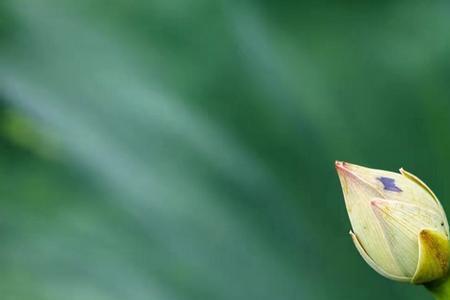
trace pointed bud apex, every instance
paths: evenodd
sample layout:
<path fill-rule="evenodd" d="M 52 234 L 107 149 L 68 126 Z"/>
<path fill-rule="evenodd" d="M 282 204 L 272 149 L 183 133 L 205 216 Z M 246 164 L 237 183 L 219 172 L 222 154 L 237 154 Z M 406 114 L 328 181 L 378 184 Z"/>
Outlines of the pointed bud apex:
<path fill-rule="evenodd" d="M 336 162 L 336 167 L 342 187 L 346 206 L 352 227 L 351 235 L 356 247 L 361 255 L 370 266 L 383 276 L 394 280 L 419 284 L 431 281 L 442 277 L 447 274 L 449 251 L 449 229 L 444 210 L 431 189 L 415 176 L 402 169 L 397 173 L 367 168 L 343 162 Z"/>

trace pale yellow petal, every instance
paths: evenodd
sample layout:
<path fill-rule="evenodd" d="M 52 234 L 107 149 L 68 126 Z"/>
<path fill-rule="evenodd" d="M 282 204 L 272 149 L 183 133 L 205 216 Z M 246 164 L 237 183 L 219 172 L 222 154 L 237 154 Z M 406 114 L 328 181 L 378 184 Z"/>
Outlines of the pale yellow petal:
<path fill-rule="evenodd" d="M 427 208 L 423 208 L 416 205 L 401 201 L 381 199 L 374 199 L 371 203 L 374 211 L 381 224 L 394 257 L 403 274 L 412 277 L 416 271 L 419 254 L 419 250 L 417 246 L 417 238 L 420 232 L 424 228 L 430 228 L 442 234 L 446 233 L 441 216 L 435 211 Z"/>
<path fill-rule="evenodd" d="M 408 282 L 412 279 L 407 277 L 402 276 L 398 276 L 391 274 L 387 272 L 373 261 L 362 246 L 357 236 L 351 231 L 350 230 L 350 234 L 354 243 L 356 248 L 367 264 L 371 267 L 377 272 L 383 276 L 389 279 L 404 282 Z"/>
<path fill-rule="evenodd" d="M 434 193 L 423 181 L 413 174 L 407 171 L 402 168 L 399 169 L 399 170 L 402 175 L 418 184 L 419 185 L 427 191 L 432 197 L 435 201 L 439 203 L 438 200 L 438 199 Z"/>
<path fill-rule="evenodd" d="M 382 196 L 380 197 L 400 201 L 405 201 L 419 205 L 419 206 L 428 207 L 435 209 L 441 209 L 437 203 L 432 193 L 410 177 L 394 172 L 368 168 L 348 163 L 343 163 L 346 169 L 366 182 L 376 189 Z M 383 180 L 392 180 L 392 186 L 397 189 L 391 189 L 383 183 Z"/>
<path fill-rule="evenodd" d="M 383 230 L 371 207 L 370 201 L 375 198 L 382 196 L 375 188 L 356 175 L 337 165 L 338 173 L 344 193 L 345 202 L 349 216 L 353 231 L 358 235 L 360 243 L 365 250 L 371 255 L 371 259 L 377 264 L 383 264 L 385 271 L 396 276 L 402 276 L 403 274 L 393 257 L 390 247 L 384 235 Z"/>
<path fill-rule="evenodd" d="M 444 221 L 444 226 L 446 230 L 446 235 L 448 238 L 449 234 L 449 227 L 445 213 L 445 212 L 442 206 L 437 197 L 434 193 L 423 181 L 413 174 L 407 171 L 402 168 L 400 168 L 400 173 L 407 178 L 418 184 L 420 186 L 431 195 L 437 206 L 437 210 L 441 215 L 441 217 Z"/>

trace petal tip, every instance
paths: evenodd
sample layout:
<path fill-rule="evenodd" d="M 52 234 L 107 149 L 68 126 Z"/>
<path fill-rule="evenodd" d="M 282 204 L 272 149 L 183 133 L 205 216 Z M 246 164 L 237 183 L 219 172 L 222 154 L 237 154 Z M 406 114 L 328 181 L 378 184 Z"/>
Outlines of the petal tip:
<path fill-rule="evenodd" d="M 384 206 L 385 208 L 385 199 L 373 198 L 375 199 L 370 200 L 370 204 L 373 210 L 381 210 Z"/>
<path fill-rule="evenodd" d="M 338 173 L 352 173 L 351 169 L 348 167 L 352 165 L 351 164 L 347 162 L 343 161 L 339 161 L 337 159 L 335 162 L 335 167 Z"/>
<path fill-rule="evenodd" d="M 335 166 L 337 170 L 345 168 L 344 167 L 344 165 L 345 163 L 341 161 L 336 160 L 335 162 Z"/>

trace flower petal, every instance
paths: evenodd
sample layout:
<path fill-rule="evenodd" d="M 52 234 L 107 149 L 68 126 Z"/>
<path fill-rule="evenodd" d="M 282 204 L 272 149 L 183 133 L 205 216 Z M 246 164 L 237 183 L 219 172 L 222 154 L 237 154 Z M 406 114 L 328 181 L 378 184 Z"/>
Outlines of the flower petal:
<path fill-rule="evenodd" d="M 396 276 L 403 276 L 402 270 L 397 265 L 389 245 L 386 239 L 382 228 L 371 207 L 370 201 L 377 197 L 383 196 L 375 187 L 369 184 L 351 171 L 344 162 L 341 166 L 337 161 L 336 166 L 343 190 L 344 197 L 347 210 L 349 216 L 353 231 L 358 235 L 360 243 L 367 253 L 370 253 L 372 259 L 377 265 L 382 265 L 385 271 Z"/>
<path fill-rule="evenodd" d="M 402 175 L 416 183 L 423 188 L 431 195 L 433 199 L 439 203 L 438 200 L 438 199 L 432 190 L 421 180 L 418 177 L 407 171 L 402 168 L 399 169 L 399 170 Z"/>
<path fill-rule="evenodd" d="M 424 228 L 430 228 L 442 234 L 445 234 L 445 227 L 441 225 L 443 221 L 441 216 L 434 210 L 420 207 L 416 205 L 401 201 L 381 199 L 374 199 L 371 203 L 374 212 L 381 224 L 394 257 L 398 265 L 406 276 L 413 276 L 417 268 L 417 262 L 419 258 L 419 250 L 417 246 L 417 238 L 420 232 Z"/>
<path fill-rule="evenodd" d="M 442 277 L 447 273 L 448 269 L 449 246 L 447 237 L 441 233 L 430 229 L 424 229 L 419 234 L 418 240 L 419 246 L 419 258 L 416 272 L 415 273 L 412 282 L 418 284 L 431 281 Z"/>
<path fill-rule="evenodd" d="M 408 282 L 412 279 L 407 277 L 394 275 L 387 272 L 375 263 L 370 257 L 364 249 L 359 240 L 357 236 L 351 231 L 349 232 L 351 236 L 356 248 L 367 264 L 371 267 L 377 272 L 383 276 L 389 279 L 404 282 Z"/>
<path fill-rule="evenodd" d="M 407 201 L 416 204 L 420 206 L 432 208 L 437 210 L 441 210 L 439 203 L 429 188 L 425 188 L 426 186 L 418 178 L 402 169 L 403 173 L 402 174 L 388 171 L 368 168 L 344 162 L 340 163 L 346 171 L 377 190 L 380 195 L 377 197 L 401 201 Z"/>
<path fill-rule="evenodd" d="M 448 238 L 449 234 L 449 227 L 446 216 L 445 217 L 445 212 L 441 204 L 436 196 L 432 190 L 421 180 L 416 176 L 414 174 L 410 173 L 402 168 L 399 170 L 402 175 L 416 183 L 420 186 L 427 192 L 431 195 L 435 202 L 438 207 L 438 210 L 442 216 L 442 218 L 444 221 L 444 226 L 446 230 L 447 234 L 446 234 Z"/>

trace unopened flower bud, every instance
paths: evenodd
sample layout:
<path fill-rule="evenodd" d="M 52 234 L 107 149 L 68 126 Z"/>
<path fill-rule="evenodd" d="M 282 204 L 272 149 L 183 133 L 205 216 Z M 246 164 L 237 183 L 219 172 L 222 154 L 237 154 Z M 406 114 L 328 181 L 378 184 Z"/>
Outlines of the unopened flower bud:
<path fill-rule="evenodd" d="M 419 284 L 435 280 L 447 275 L 449 250 L 449 227 L 445 213 L 435 194 L 417 177 L 402 169 L 397 173 L 367 168 L 343 162 L 336 162 L 336 167 L 341 183 L 347 210 L 352 227 L 351 236 L 356 247 L 366 262 L 381 275 L 394 280 Z"/>

